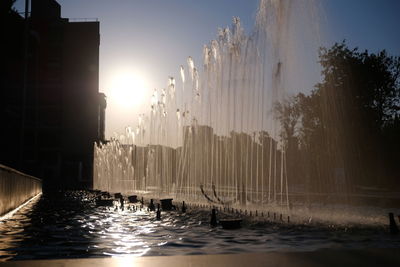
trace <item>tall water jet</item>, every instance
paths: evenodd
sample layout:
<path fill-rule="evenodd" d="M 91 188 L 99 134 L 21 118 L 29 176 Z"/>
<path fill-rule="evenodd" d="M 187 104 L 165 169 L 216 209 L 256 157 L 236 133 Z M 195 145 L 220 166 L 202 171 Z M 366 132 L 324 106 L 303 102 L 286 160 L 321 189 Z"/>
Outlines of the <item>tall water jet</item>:
<path fill-rule="evenodd" d="M 96 189 L 134 193 L 141 192 L 153 197 L 173 197 L 181 200 L 212 203 L 221 205 L 269 208 L 289 209 L 289 181 L 286 170 L 285 143 L 282 139 L 281 124 L 274 114 L 274 105 L 283 100 L 309 77 L 299 76 L 302 60 L 303 50 L 307 48 L 301 45 L 306 38 L 316 41 L 310 49 L 316 49 L 318 38 L 299 32 L 299 21 L 306 30 L 313 29 L 314 5 L 312 0 L 297 2 L 289 1 L 261 0 L 254 28 L 250 34 L 246 34 L 240 23 L 240 19 L 235 17 L 231 27 L 219 29 L 217 38 L 203 47 L 203 63 L 200 72 L 192 57 L 188 57 L 186 66 L 180 66 L 180 80 L 170 76 L 165 89 L 155 90 L 151 99 L 149 115 L 140 115 L 136 133 L 130 132 L 95 147 L 95 174 L 94 185 Z M 132 144 L 125 141 L 132 140 Z"/>

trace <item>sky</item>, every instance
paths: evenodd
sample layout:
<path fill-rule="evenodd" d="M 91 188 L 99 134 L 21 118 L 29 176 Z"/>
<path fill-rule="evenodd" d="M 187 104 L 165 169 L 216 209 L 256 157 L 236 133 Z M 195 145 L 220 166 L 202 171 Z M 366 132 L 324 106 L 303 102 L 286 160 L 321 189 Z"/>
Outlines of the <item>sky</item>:
<path fill-rule="evenodd" d="M 196 64 L 200 65 L 203 45 L 216 38 L 217 28 L 229 26 L 234 16 L 239 17 L 246 31 L 250 32 L 254 24 L 259 0 L 93 0 L 57 0 L 62 8 L 62 18 L 97 18 L 100 22 L 100 57 L 99 90 L 107 95 L 106 136 L 110 137 L 115 132 L 123 132 L 126 126 L 136 124 L 138 114 L 147 110 L 150 102 L 150 96 L 154 88 L 165 88 L 169 76 L 179 77 L 179 65 L 186 64 L 187 57 L 192 56 Z M 321 41 L 323 46 L 330 46 L 335 42 L 340 42 L 345 39 L 350 47 L 356 47 L 374 52 L 385 49 L 392 55 L 400 55 L 400 0 L 314 0 L 320 8 L 320 29 L 322 33 Z M 135 88 L 142 88 L 121 100 L 121 93 L 114 93 L 130 90 L 130 88 L 124 88 L 124 84 L 135 84 Z M 17 10 L 23 11 L 24 0 L 17 0 L 15 6 Z"/>

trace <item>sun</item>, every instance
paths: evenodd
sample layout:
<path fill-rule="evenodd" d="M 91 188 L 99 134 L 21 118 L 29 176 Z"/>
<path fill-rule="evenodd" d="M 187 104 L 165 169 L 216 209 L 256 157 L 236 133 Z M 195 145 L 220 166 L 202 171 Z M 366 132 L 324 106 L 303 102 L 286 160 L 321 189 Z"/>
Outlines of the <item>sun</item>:
<path fill-rule="evenodd" d="M 143 76 L 136 72 L 128 71 L 120 72 L 113 76 L 111 82 L 109 90 L 110 90 L 110 94 L 109 98 L 114 104 L 123 109 L 131 109 L 138 108 L 145 100 L 146 93 L 148 92 L 148 86 L 146 81 Z"/>

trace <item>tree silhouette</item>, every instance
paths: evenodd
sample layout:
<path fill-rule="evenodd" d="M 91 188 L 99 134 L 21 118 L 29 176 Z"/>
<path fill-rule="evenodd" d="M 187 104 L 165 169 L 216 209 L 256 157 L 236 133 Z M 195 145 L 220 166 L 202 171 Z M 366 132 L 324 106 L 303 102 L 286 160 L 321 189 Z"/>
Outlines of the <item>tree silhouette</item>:
<path fill-rule="evenodd" d="M 385 134 L 388 125 L 393 124 L 394 120 L 399 114 L 399 105 L 400 101 L 399 94 L 400 88 L 399 84 L 400 58 L 389 56 L 384 50 L 375 54 L 367 51 L 361 52 L 356 48 L 351 50 L 347 47 L 346 42 L 336 43 L 331 49 L 322 48 L 320 52 L 320 63 L 322 67 L 323 81 L 315 86 L 316 90 L 321 96 L 321 108 L 320 117 L 325 129 L 326 147 L 330 154 L 331 162 L 346 169 L 347 181 L 353 184 L 381 185 L 385 184 L 385 179 L 393 174 L 385 173 L 387 165 L 384 159 L 387 157 Z"/>
<path fill-rule="evenodd" d="M 322 68 L 322 82 L 318 83 L 309 95 L 299 94 L 281 103 L 277 104 L 275 110 L 283 128 L 282 136 L 287 140 L 293 137 L 298 138 L 303 168 L 296 171 L 302 171 L 303 180 L 308 186 L 308 190 L 319 192 L 340 192 L 345 193 L 355 189 L 358 185 L 379 186 L 398 185 L 397 175 L 400 171 L 395 159 L 400 157 L 400 150 L 398 137 L 400 133 L 400 58 L 388 55 L 385 50 L 376 53 L 360 52 L 357 48 L 349 49 L 344 41 L 334 45 L 330 48 L 321 48 L 319 56 L 319 62 Z M 294 152 L 288 149 L 288 157 Z"/>

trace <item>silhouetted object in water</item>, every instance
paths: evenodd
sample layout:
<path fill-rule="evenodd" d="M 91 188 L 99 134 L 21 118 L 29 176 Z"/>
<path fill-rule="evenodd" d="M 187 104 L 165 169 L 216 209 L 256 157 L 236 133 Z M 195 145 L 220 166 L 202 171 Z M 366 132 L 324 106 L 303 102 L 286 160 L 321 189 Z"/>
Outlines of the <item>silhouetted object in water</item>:
<path fill-rule="evenodd" d="M 111 198 L 111 196 L 109 192 L 103 191 L 101 192 L 101 196 L 102 196 L 106 198 Z"/>
<path fill-rule="evenodd" d="M 215 209 L 212 209 L 210 224 L 212 227 L 216 227 L 217 226 L 217 222 L 216 211 Z"/>
<path fill-rule="evenodd" d="M 124 200 L 122 196 L 119 200 L 120 200 L 120 206 L 123 211 L 124 209 Z"/>
<path fill-rule="evenodd" d="M 220 220 L 219 222 L 225 230 L 226 229 L 236 229 L 241 228 L 241 225 L 242 219 L 222 219 L 224 220 Z"/>
<path fill-rule="evenodd" d="M 117 200 L 118 199 L 122 198 L 122 194 L 120 193 L 115 193 L 114 196 Z"/>
<path fill-rule="evenodd" d="M 185 213 L 187 208 L 186 209 L 185 202 L 186 201 L 183 201 L 182 208 L 182 213 Z"/>
<path fill-rule="evenodd" d="M 394 219 L 394 215 L 393 213 L 389 213 L 390 229 L 390 233 L 393 234 L 398 234 L 399 232 L 399 230 Z"/>
<path fill-rule="evenodd" d="M 141 205 L 144 205 L 144 200 L 142 196 L 141 201 Z"/>
<path fill-rule="evenodd" d="M 167 198 L 169 199 L 162 199 L 160 200 L 161 204 L 161 206 L 162 210 L 167 211 L 169 211 L 173 209 L 177 209 L 176 208 L 172 203 L 173 198 L 172 200 L 172 198 Z"/>
<path fill-rule="evenodd" d="M 128 196 L 128 199 L 130 203 L 137 203 L 138 202 L 137 195 L 131 195 L 133 196 Z"/>
<path fill-rule="evenodd" d="M 101 196 L 97 196 L 99 197 L 96 200 L 96 205 L 98 206 L 102 206 L 111 207 L 115 204 L 113 204 L 113 199 L 102 199 Z"/>
<path fill-rule="evenodd" d="M 155 211 L 155 207 L 153 199 L 150 199 L 150 203 L 148 207 L 149 211 Z"/>
<path fill-rule="evenodd" d="M 161 220 L 161 215 L 160 204 L 158 204 L 157 207 L 156 218 L 157 220 Z"/>

